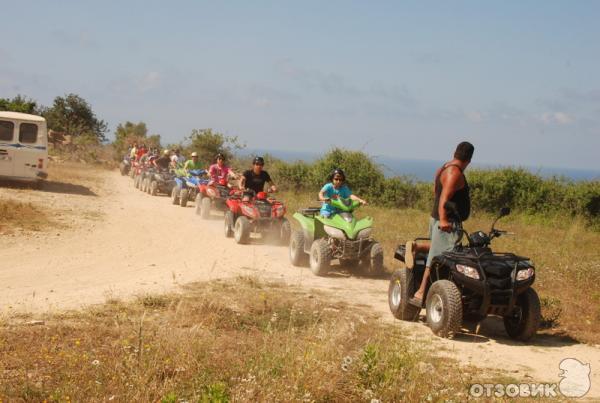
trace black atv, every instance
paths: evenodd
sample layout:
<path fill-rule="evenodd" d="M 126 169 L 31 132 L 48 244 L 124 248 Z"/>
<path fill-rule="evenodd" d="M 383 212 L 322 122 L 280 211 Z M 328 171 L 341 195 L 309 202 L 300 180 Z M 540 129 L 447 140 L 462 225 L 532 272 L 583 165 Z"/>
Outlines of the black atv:
<path fill-rule="evenodd" d="M 510 208 L 502 208 L 489 233 L 479 231 L 469 234 L 460 227 L 461 236 L 453 251 L 443 253 L 432 260 L 430 281 L 424 297 L 427 323 L 434 333 L 442 337 L 452 337 L 460 331 L 463 319 L 481 321 L 488 315 L 503 316 L 506 331 L 511 338 L 525 341 L 534 336 L 539 326 L 541 315 L 539 298 L 535 290 L 531 287 L 535 279 L 535 269 L 528 258 L 509 253 L 493 252 L 490 246 L 492 240 L 508 232 L 494 228 L 496 223 L 501 217 L 510 214 Z M 424 274 L 427 252 L 416 252 L 413 269 L 402 268 L 393 272 L 388 291 L 388 300 L 390 309 L 395 317 L 402 320 L 413 321 L 417 320 L 422 306 L 417 305 L 417 301 L 411 299 L 420 284 Z M 400 245 L 394 254 L 396 259 L 405 262 L 406 245 Z M 444 206 L 448 211 L 456 214 L 456 207 L 450 202 Z M 462 246 L 462 239 L 466 236 L 468 244 Z M 427 240 L 427 238 L 417 238 L 415 242 Z"/>
<path fill-rule="evenodd" d="M 161 193 L 168 195 L 171 195 L 171 193 L 176 184 L 175 179 L 175 175 L 167 169 L 160 169 L 152 171 L 148 175 L 148 185 L 146 190 L 150 195 L 155 196 Z"/>

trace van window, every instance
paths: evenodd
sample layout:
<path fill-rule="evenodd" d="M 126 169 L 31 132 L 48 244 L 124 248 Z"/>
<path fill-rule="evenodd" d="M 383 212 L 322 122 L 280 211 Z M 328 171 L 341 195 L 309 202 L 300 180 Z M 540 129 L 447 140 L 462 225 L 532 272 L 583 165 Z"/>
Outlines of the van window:
<path fill-rule="evenodd" d="M 28 123 L 21 123 L 19 133 L 19 142 L 24 143 L 37 143 L 37 135 L 38 127 L 36 124 Z"/>
<path fill-rule="evenodd" d="M 0 141 L 12 141 L 13 139 L 14 127 L 14 123 L 9 121 L 0 121 Z"/>

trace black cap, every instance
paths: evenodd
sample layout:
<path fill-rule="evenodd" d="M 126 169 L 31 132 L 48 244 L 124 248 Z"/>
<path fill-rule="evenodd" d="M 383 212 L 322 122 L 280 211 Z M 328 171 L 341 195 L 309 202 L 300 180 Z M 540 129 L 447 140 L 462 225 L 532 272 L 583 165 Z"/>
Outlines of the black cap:
<path fill-rule="evenodd" d="M 257 164 L 264 165 L 265 161 L 264 163 L 264 158 L 262 157 L 258 156 L 254 158 L 253 163 L 253 164 Z"/>

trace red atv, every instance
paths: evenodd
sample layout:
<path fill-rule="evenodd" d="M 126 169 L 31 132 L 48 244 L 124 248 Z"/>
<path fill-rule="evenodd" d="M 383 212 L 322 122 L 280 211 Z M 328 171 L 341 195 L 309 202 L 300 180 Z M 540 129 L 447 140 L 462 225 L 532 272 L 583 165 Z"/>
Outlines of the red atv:
<path fill-rule="evenodd" d="M 289 221 L 285 218 L 286 208 L 282 202 L 268 196 L 266 192 L 259 192 L 255 195 L 255 191 L 234 192 L 231 197 L 227 199 L 226 203 L 229 209 L 225 212 L 225 223 L 224 225 L 226 237 L 234 237 L 236 242 L 240 244 L 248 244 L 251 233 L 259 233 L 264 238 L 268 237 L 277 241 L 281 244 L 286 245 L 289 243 L 291 229 Z"/>
<path fill-rule="evenodd" d="M 198 192 L 195 199 L 195 203 L 196 213 L 203 219 L 209 219 L 211 209 L 214 208 L 220 211 L 226 211 L 228 208 L 226 202 L 232 191 L 230 188 L 226 179 L 222 179 L 215 183 L 202 183 L 198 185 Z"/>

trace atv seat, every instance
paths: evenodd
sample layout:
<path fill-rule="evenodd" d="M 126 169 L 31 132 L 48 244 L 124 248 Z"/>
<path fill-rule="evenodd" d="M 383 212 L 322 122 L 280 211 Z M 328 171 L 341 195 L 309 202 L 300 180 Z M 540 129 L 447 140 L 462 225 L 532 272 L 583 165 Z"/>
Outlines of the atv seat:
<path fill-rule="evenodd" d="M 307 208 L 298 210 L 299 213 L 303 215 L 310 215 L 315 216 L 313 215 L 319 214 L 321 209 L 318 207 L 311 207 Z"/>

